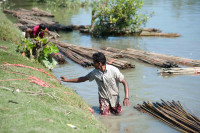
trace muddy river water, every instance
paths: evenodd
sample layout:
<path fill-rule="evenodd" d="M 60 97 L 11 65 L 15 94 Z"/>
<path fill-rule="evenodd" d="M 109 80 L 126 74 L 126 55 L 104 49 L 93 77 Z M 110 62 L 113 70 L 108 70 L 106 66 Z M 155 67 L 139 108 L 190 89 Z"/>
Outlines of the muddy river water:
<path fill-rule="evenodd" d="M 191 109 L 200 118 L 200 75 L 167 76 L 160 75 L 157 71 L 159 68 L 133 61 L 130 61 L 137 66 L 133 69 L 121 70 L 124 75 L 129 85 L 130 91 L 130 99 L 131 107 L 123 107 L 123 112 L 121 116 L 115 116 L 103 117 L 99 116 L 98 104 L 98 97 L 97 86 L 95 82 L 88 82 L 76 84 L 74 83 L 63 83 L 64 85 L 73 89 L 95 110 L 95 116 L 113 133 L 161 133 L 176 133 L 177 131 L 157 120 L 145 114 L 139 112 L 132 107 L 136 105 L 141 104 L 143 101 L 160 102 L 160 99 L 167 100 L 179 100 L 185 107 Z M 144 5 L 142 9 L 144 11 L 154 11 L 154 15 L 149 20 L 145 27 L 162 29 L 161 30 L 166 33 L 177 33 L 181 34 L 181 37 L 175 38 L 153 37 L 135 37 L 131 36 L 125 37 L 110 37 L 106 39 L 96 39 L 92 38 L 88 35 L 84 35 L 76 31 L 68 33 L 59 33 L 61 36 L 60 40 L 69 43 L 86 47 L 101 48 L 99 47 L 109 46 L 121 49 L 130 48 L 134 48 L 157 53 L 166 54 L 200 60 L 200 0 L 144 0 Z M 56 20 L 62 24 L 66 25 L 70 24 L 89 25 L 91 18 L 91 8 L 86 9 L 82 8 L 77 9 L 57 8 L 51 8 L 44 5 L 31 3 L 24 0 L 16 0 L 16 4 L 13 8 L 19 7 L 29 9 L 34 6 L 38 6 L 38 7 L 54 14 Z M 65 76 L 69 78 L 74 78 L 85 75 L 94 68 L 84 68 L 68 59 L 69 64 L 57 66 L 53 71 L 56 77 Z M 120 95 L 121 99 L 120 103 L 122 104 L 124 96 L 123 86 L 121 84 L 120 89 Z"/>

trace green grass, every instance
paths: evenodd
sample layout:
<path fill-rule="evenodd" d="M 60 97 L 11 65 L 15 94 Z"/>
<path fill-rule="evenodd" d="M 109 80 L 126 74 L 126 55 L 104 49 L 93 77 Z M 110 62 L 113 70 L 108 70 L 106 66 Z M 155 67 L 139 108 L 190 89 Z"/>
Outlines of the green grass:
<path fill-rule="evenodd" d="M 58 80 L 49 76 L 44 73 L 32 69 L 21 67 L 4 65 L 4 61 L 10 64 L 22 64 L 24 65 L 42 69 L 49 73 L 53 75 L 52 73 L 45 68 L 39 63 L 35 61 L 31 61 L 27 58 L 16 52 L 17 43 L 21 37 L 14 38 L 6 36 L 9 30 L 6 29 L 11 27 L 4 28 L 6 30 L 4 34 L 0 33 L 0 46 L 8 47 L 8 51 L 0 48 L 0 80 L 19 79 L 24 79 L 30 76 L 34 76 L 47 83 L 53 85 L 49 87 L 42 87 L 34 83 L 29 82 L 31 79 L 22 80 L 0 81 L 0 132 L 18 132 L 22 133 L 33 132 L 49 132 L 47 133 L 56 132 L 84 132 L 88 133 L 99 132 L 107 132 L 104 126 L 89 112 L 88 107 L 89 107 L 72 89 L 62 86 L 58 81 Z M 72 128 L 66 125 L 71 124 L 77 127 L 77 129 Z M 18 34 L 18 30 L 12 29 L 14 35 Z M 7 21 L 5 15 L 2 21 Z M 2 22 L 0 22 L 0 30 L 2 26 L 3 27 Z M 71 94 L 63 93 L 65 92 L 73 93 Z"/>
<path fill-rule="evenodd" d="M 41 65 L 35 61 L 31 62 L 30 60 L 15 52 L 16 45 L 8 42 L 0 41 L 0 45 L 8 47 L 8 50 L 0 49 L 0 80 L 17 79 L 24 79 L 28 77 L 20 74 L 22 73 L 31 76 L 31 75 L 41 79 L 41 80 L 51 84 L 56 87 L 42 87 L 34 83 L 30 83 L 29 80 L 20 80 L 4 81 L 0 81 L 0 98 L 1 96 L 0 105 L 0 132 L 67 132 L 106 132 L 105 128 L 101 124 L 88 110 L 88 106 L 72 89 L 66 88 L 59 84 L 58 80 L 47 75 L 41 72 L 27 68 L 20 67 L 14 66 L 7 66 L 2 62 L 6 62 L 10 64 L 22 64 L 24 65 L 42 69 L 49 73 L 51 73 Z M 76 125 L 78 129 L 74 129 L 66 125 L 69 124 Z M 72 93 L 72 95 L 65 93 L 64 92 Z"/>
<path fill-rule="evenodd" d="M 14 25 L 13 24 L 12 22 L 8 20 L 6 16 L 1 12 L 3 11 L 0 11 L 0 19 L 1 17 L 0 26 L 0 40 L 2 40 L 12 42 L 18 44 L 21 40 L 22 36 L 22 32 L 19 29 L 19 28 Z"/>

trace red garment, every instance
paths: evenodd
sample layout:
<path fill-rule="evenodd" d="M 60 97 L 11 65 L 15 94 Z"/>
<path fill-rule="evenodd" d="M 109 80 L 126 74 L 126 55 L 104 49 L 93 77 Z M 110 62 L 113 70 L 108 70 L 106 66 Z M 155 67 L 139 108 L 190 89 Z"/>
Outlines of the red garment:
<path fill-rule="evenodd" d="M 100 114 L 103 115 L 107 116 L 111 114 L 109 113 L 111 113 L 116 115 L 121 113 L 122 111 L 122 109 L 120 103 L 117 104 L 116 107 L 112 107 L 109 105 L 110 106 L 106 105 L 106 104 L 104 100 L 105 99 L 99 99 L 100 107 Z"/>
<path fill-rule="evenodd" d="M 38 33 L 40 37 L 43 38 L 45 34 L 45 33 L 40 31 L 39 26 L 40 25 L 37 25 L 33 27 L 33 36 L 36 37 L 38 36 Z M 48 32 L 48 29 L 46 27 L 45 31 Z M 40 34 L 40 32 L 41 32 L 41 33 Z"/>

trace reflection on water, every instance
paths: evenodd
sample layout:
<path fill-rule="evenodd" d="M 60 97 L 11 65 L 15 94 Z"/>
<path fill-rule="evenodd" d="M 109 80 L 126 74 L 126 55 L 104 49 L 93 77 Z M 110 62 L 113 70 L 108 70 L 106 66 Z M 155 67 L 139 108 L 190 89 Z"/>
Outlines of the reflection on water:
<path fill-rule="evenodd" d="M 189 75 L 165 77 L 158 74 L 158 68 L 148 65 L 131 61 L 136 67 L 135 69 L 121 70 L 121 71 L 125 76 L 130 88 L 130 99 L 131 107 L 123 107 L 123 112 L 121 116 L 115 116 L 103 117 L 99 116 L 98 104 L 98 97 L 97 86 L 95 82 L 87 82 L 78 84 L 70 83 L 62 83 L 65 85 L 77 91 L 77 92 L 95 111 L 95 115 L 104 125 L 110 129 L 110 132 L 117 133 L 134 133 L 132 132 L 145 133 L 161 132 L 168 133 L 176 133 L 177 131 L 149 116 L 136 111 L 133 107 L 139 103 L 140 104 L 144 101 L 160 102 L 160 99 L 167 100 L 179 100 L 185 107 L 189 108 L 200 118 L 200 98 L 199 100 L 200 92 L 200 75 L 195 75 L 187 76 Z M 88 35 L 81 34 L 76 31 L 69 33 L 58 32 L 61 36 L 60 40 L 73 44 L 88 47 L 98 48 L 110 46 L 121 49 L 130 48 L 134 48 L 157 53 L 167 54 L 200 60 L 200 48 L 199 44 L 200 40 L 200 32 L 199 28 L 200 16 L 200 0 L 144 0 L 144 5 L 143 10 L 148 11 L 154 11 L 154 15 L 145 26 L 149 28 L 156 28 L 160 29 L 164 32 L 180 33 L 182 36 L 177 38 L 147 37 L 133 37 L 129 36 L 125 37 L 110 37 L 107 39 L 96 39 L 92 38 Z M 70 24 L 80 24 L 89 25 L 91 17 L 91 9 L 81 9 L 54 8 L 46 7 L 43 5 L 38 5 L 39 8 L 49 11 L 56 15 L 55 20 L 65 25 Z M 53 71 L 57 77 L 64 76 L 69 78 L 73 78 L 85 75 L 90 72 L 93 68 L 84 68 L 67 59 L 69 63 L 65 65 L 57 66 Z M 120 103 L 122 104 L 124 96 L 123 86 L 121 84 L 120 89 L 120 95 L 121 99 Z M 20 6 L 27 9 L 33 7 L 33 4 L 27 4 L 25 1 L 25 5 L 16 5 L 15 8 Z"/>

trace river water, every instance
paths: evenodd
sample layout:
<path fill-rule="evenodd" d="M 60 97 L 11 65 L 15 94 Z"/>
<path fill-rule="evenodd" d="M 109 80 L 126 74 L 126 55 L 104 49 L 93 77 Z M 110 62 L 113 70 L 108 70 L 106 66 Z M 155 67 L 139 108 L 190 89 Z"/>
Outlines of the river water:
<path fill-rule="evenodd" d="M 164 76 L 159 75 L 157 71 L 159 68 L 145 64 L 131 61 L 137 67 L 133 69 L 121 70 L 124 75 L 129 85 L 130 91 L 130 99 L 131 107 L 123 107 L 123 112 L 121 116 L 115 116 L 103 117 L 99 116 L 98 104 L 98 97 L 97 86 L 95 82 L 88 82 L 76 84 L 74 83 L 62 83 L 66 86 L 71 88 L 77 92 L 91 107 L 95 109 L 95 116 L 113 133 L 156 133 L 162 132 L 163 133 L 176 133 L 177 131 L 163 123 L 145 114 L 139 112 L 132 107 L 143 102 L 143 101 L 160 102 L 160 99 L 172 101 L 170 100 L 180 101 L 184 107 L 188 108 L 194 112 L 200 118 L 200 75 Z M 149 20 L 145 27 L 161 29 L 163 33 L 177 33 L 181 34 L 181 37 L 175 38 L 153 37 L 135 37 L 131 36 L 125 37 L 110 37 L 106 39 L 96 39 L 92 38 L 88 35 L 84 35 L 76 31 L 68 33 L 59 33 L 61 36 L 60 40 L 69 43 L 86 47 L 100 48 L 107 46 L 115 47 L 121 49 L 130 48 L 134 48 L 157 53 L 166 54 L 200 60 L 200 25 L 199 27 L 200 19 L 200 0 L 144 0 L 144 5 L 142 9 L 144 11 L 154 11 L 154 15 Z M 81 8 L 77 9 L 57 8 L 51 8 L 44 5 L 31 3 L 24 0 L 15 0 L 16 4 L 13 8 L 19 7 L 29 9 L 34 6 L 38 6 L 40 8 L 55 14 L 55 20 L 65 25 L 73 24 L 84 25 L 89 25 L 91 18 L 91 9 L 85 9 Z M 56 77 L 65 76 L 68 78 L 74 78 L 85 75 L 90 72 L 94 68 L 84 68 L 68 59 L 69 64 L 57 66 L 53 71 Z M 124 96 L 123 86 L 121 84 L 120 89 L 120 95 L 121 99 L 120 103 L 122 104 Z"/>

